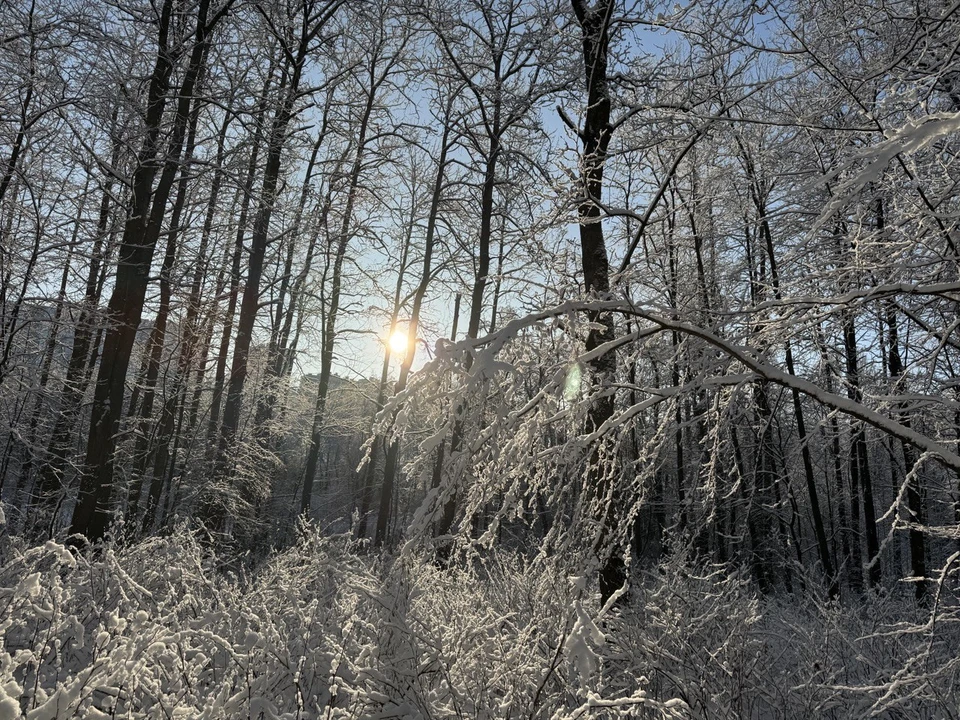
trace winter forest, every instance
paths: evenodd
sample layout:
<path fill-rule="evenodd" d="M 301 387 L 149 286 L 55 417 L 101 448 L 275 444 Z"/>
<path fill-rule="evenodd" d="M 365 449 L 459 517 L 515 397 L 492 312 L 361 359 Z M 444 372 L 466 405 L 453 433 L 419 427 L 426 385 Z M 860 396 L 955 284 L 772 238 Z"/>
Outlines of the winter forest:
<path fill-rule="evenodd" d="M 0 0 L 0 720 L 135 719 L 277 720 L 678 718 L 960 719 L 960 3 L 944 0 Z"/>

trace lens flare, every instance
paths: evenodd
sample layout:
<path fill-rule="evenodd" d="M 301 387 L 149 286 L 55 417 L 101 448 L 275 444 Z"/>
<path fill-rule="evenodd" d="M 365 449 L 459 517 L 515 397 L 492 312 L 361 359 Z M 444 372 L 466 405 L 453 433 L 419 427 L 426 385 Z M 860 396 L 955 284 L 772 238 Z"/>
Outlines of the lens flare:
<path fill-rule="evenodd" d="M 581 391 L 582 375 L 582 370 L 579 363 L 574 363 L 569 369 L 566 376 L 564 385 L 563 394 L 564 399 L 568 402 L 574 402 L 579 396 Z"/>

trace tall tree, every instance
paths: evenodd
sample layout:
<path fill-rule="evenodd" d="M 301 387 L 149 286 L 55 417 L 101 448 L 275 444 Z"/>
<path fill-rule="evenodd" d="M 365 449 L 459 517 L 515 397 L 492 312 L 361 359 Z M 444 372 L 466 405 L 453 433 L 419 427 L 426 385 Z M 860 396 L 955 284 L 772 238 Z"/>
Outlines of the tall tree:
<path fill-rule="evenodd" d="M 228 11 L 229 2 L 210 16 L 210 0 L 199 0 L 193 32 L 193 46 L 182 82 L 175 97 L 169 83 L 174 63 L 171 31 L 174 27 L 172 0 L 164 0 L 157 22 L 157 54 L 149 85 L 144 126 L 144 137 L 131 183 L 132 191 L 125 228 L 118 252 L 118 264 L 108 311 L 109 326 L 104 341 L 91 415 L 91 423 L 78 498 L 71 524 L 71 531 L 95 541 L 103 536 L 112 517 L 114 455 L 122 411 L 126 376 L 143 307 L 154 250 L 159 236 L 169 194 L 178 170 L 196 85 L 210 35 L 216 23 Z M 166 155 L 161 165 L 159 158 L 164 113 L 168 100 L 178 98 Z M 154 179 L 163 165 L 159 184 L 154 189 Z"/>
<path fill-rule="evenodd" d="M 354 85 L 361 99 L 357 111 L 356 137 L 352 164 L 347 174 L 343 208 L 338 230 L 333 240 L 329 293 L 322 320 L 321 362 L 310 437 L 304 469 L 300 511 L 309 515 L 321 448 L 320 444 L 333 366 L 334 350 L 338 332 L 337 326 L 343 290 L 343 269 L 348 246 L 354 234 L 355 211 L 364 172 L 375 145 L 383 139 L 376 125 L 376 113 L 389 86 L 390 78 L 400 70 L 410 33 L 384 4 L 371 9 L 370 17 L 359 26 L 371 34 L 366 39 L 371 45 L 365 50 L 363 60 L 357 67 Z"/>
<path fill-rule="evenodd" d="M 454 106 L 463 86 L 454 86 L 440 90 L 438 120 L 442 129 L 439 141 L 435 172 L 430 193 L 430 200 L 423 243 L 423 257 L 420 278 L 413 295 L 407 328 L 407 347 L 401 361 L 399 376 L 394 386 L 395 395 L 405 390 L 416 355 L 422 308 L 430 283 L 435 274 L 434 257 L 436 250 L 436 235 L 441 206 L 447 181 L 448 167 L 451 162 L 451 152 L 459 137 L 454 126 Z M 385 458 L 376 527 L 375 543 L 380 546 L 387 540 L 400 453 L 399 438 L 393 438 L 389 443 Z M 375 444 L 365 470 L 366 476 L 362 490 L 361 527 L 357 530 L 360 537 L 365 533 L 366 511 L 371 501 L 370 493 L 376 465 Z M 386 358 L 384 370 L 388 369 Z M 375 438 L 375 443 L 381 438 Z"/>
<path fill-rule="evenodd" d="M 247 377 L 249 353 L 255 321 L 260 307 L 261 282 L 271 220 L 275 207 L 282 162 L 287 144 L 289 126 L 303 97 L 301 85 L 308 60 L 322 38 L 321 34 L 343 4 L 345 0 L 302 0 L 288 17 L 274 18 L 260 8 L 267 26 L 279 45 L 283 59 L 279 90 L 280 96 L 266 140 L 267 154 L 257 211 L 252 230 L 245 285 L 240 307 L 230 375 L 220 432 L 218 470 L 225 483 L 234 466 L 229 460 L 239 425 L 243 393 Z M 223 514 L 217 510 L 221 503 L 208 491 L 204 496 L 201 513 L 204 519 L 213 526 L 222 528 Z"/>
<path fill-rule="evenodd" d="M 583 121 L 578 133 L 582 146 L 579 204 L 578 208 L 582 271 L 586 294 L 597 299 L 606 299 L 610 291 L 610 268 L 603 227 L 601 206 L 605 165 L 614 128 L 611 119 L 612 102 L 608 76 L 611 25 L 614 11 L 614 0 L 602 0 L 589 4 L 583 0 L 570 0 L 581 30 L 583 65 L 587 97 Z M 614 484 L 605 479 L 599 452 L 595 451 L 590 460 L 587 493 L 596 507 L 598 529 L 594 549 L 600 564 L 599 577 L 601 599 L 604 604 L 625 583 L 625 570 L 618 534 L 620 498 L 616 497 Z M 588 431 L 595 431 L 613 416 L 615 407 L 612 389 L 616 372 L 616 356 L 613 349 L 597 354 L 590 363 L 595 386 L 599 388 L 588 413 Z M 588 353 L 615 339 L 614 318 L 610 312 L 590 311 L 591 326 L 585 343 Z"/>

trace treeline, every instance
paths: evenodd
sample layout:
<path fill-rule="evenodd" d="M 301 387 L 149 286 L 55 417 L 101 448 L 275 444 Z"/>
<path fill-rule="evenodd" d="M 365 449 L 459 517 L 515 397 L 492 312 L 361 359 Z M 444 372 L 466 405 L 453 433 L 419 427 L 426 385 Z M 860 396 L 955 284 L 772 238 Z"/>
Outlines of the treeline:
<path fill-rule="evenodd" d="M 904 588 L 925 604 L 953 572 L 960 533 L 957 147 L 960 116 L 957 9 L 938 3 L 792 1 L 758 4 L 709 0 L 684 5 L 573 0 L 487 1 L 202 0 L 102 3 L 0 3 L 5 21 L 0 38 L 0 476 L 8 529 L 33 539 L 77 533 L 96 541 L 120 518 L 125 539 L 158 532 L 187 517 L 244 548 L 284 543 L 302 512 L 382 546 L 413 538 L 434 546 L 441 560 L 498 543 L 596 570 L 604 601 L 621 588 L 630 563 L 658 557 L 669 543 L 686 544 L 702 558 L 748 566 L 761 590 L 797 592 L 815 583 L 833 597 Z M 416 339 L 392 350 L 384 338 L 399 330 Z"/>

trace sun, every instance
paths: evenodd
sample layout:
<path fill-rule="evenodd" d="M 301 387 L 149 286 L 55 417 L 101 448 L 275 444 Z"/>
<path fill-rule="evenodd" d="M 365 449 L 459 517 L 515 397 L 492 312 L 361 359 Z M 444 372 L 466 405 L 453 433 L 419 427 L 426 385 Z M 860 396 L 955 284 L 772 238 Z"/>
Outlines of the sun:
<path fill-rule="evenodd" d="M 391 353 L 397 355 L 404 355 L 408 349 L 409 341 L 407 333 L 401 329 L 396 329 L 390 336 L 388 342 Z"/>

